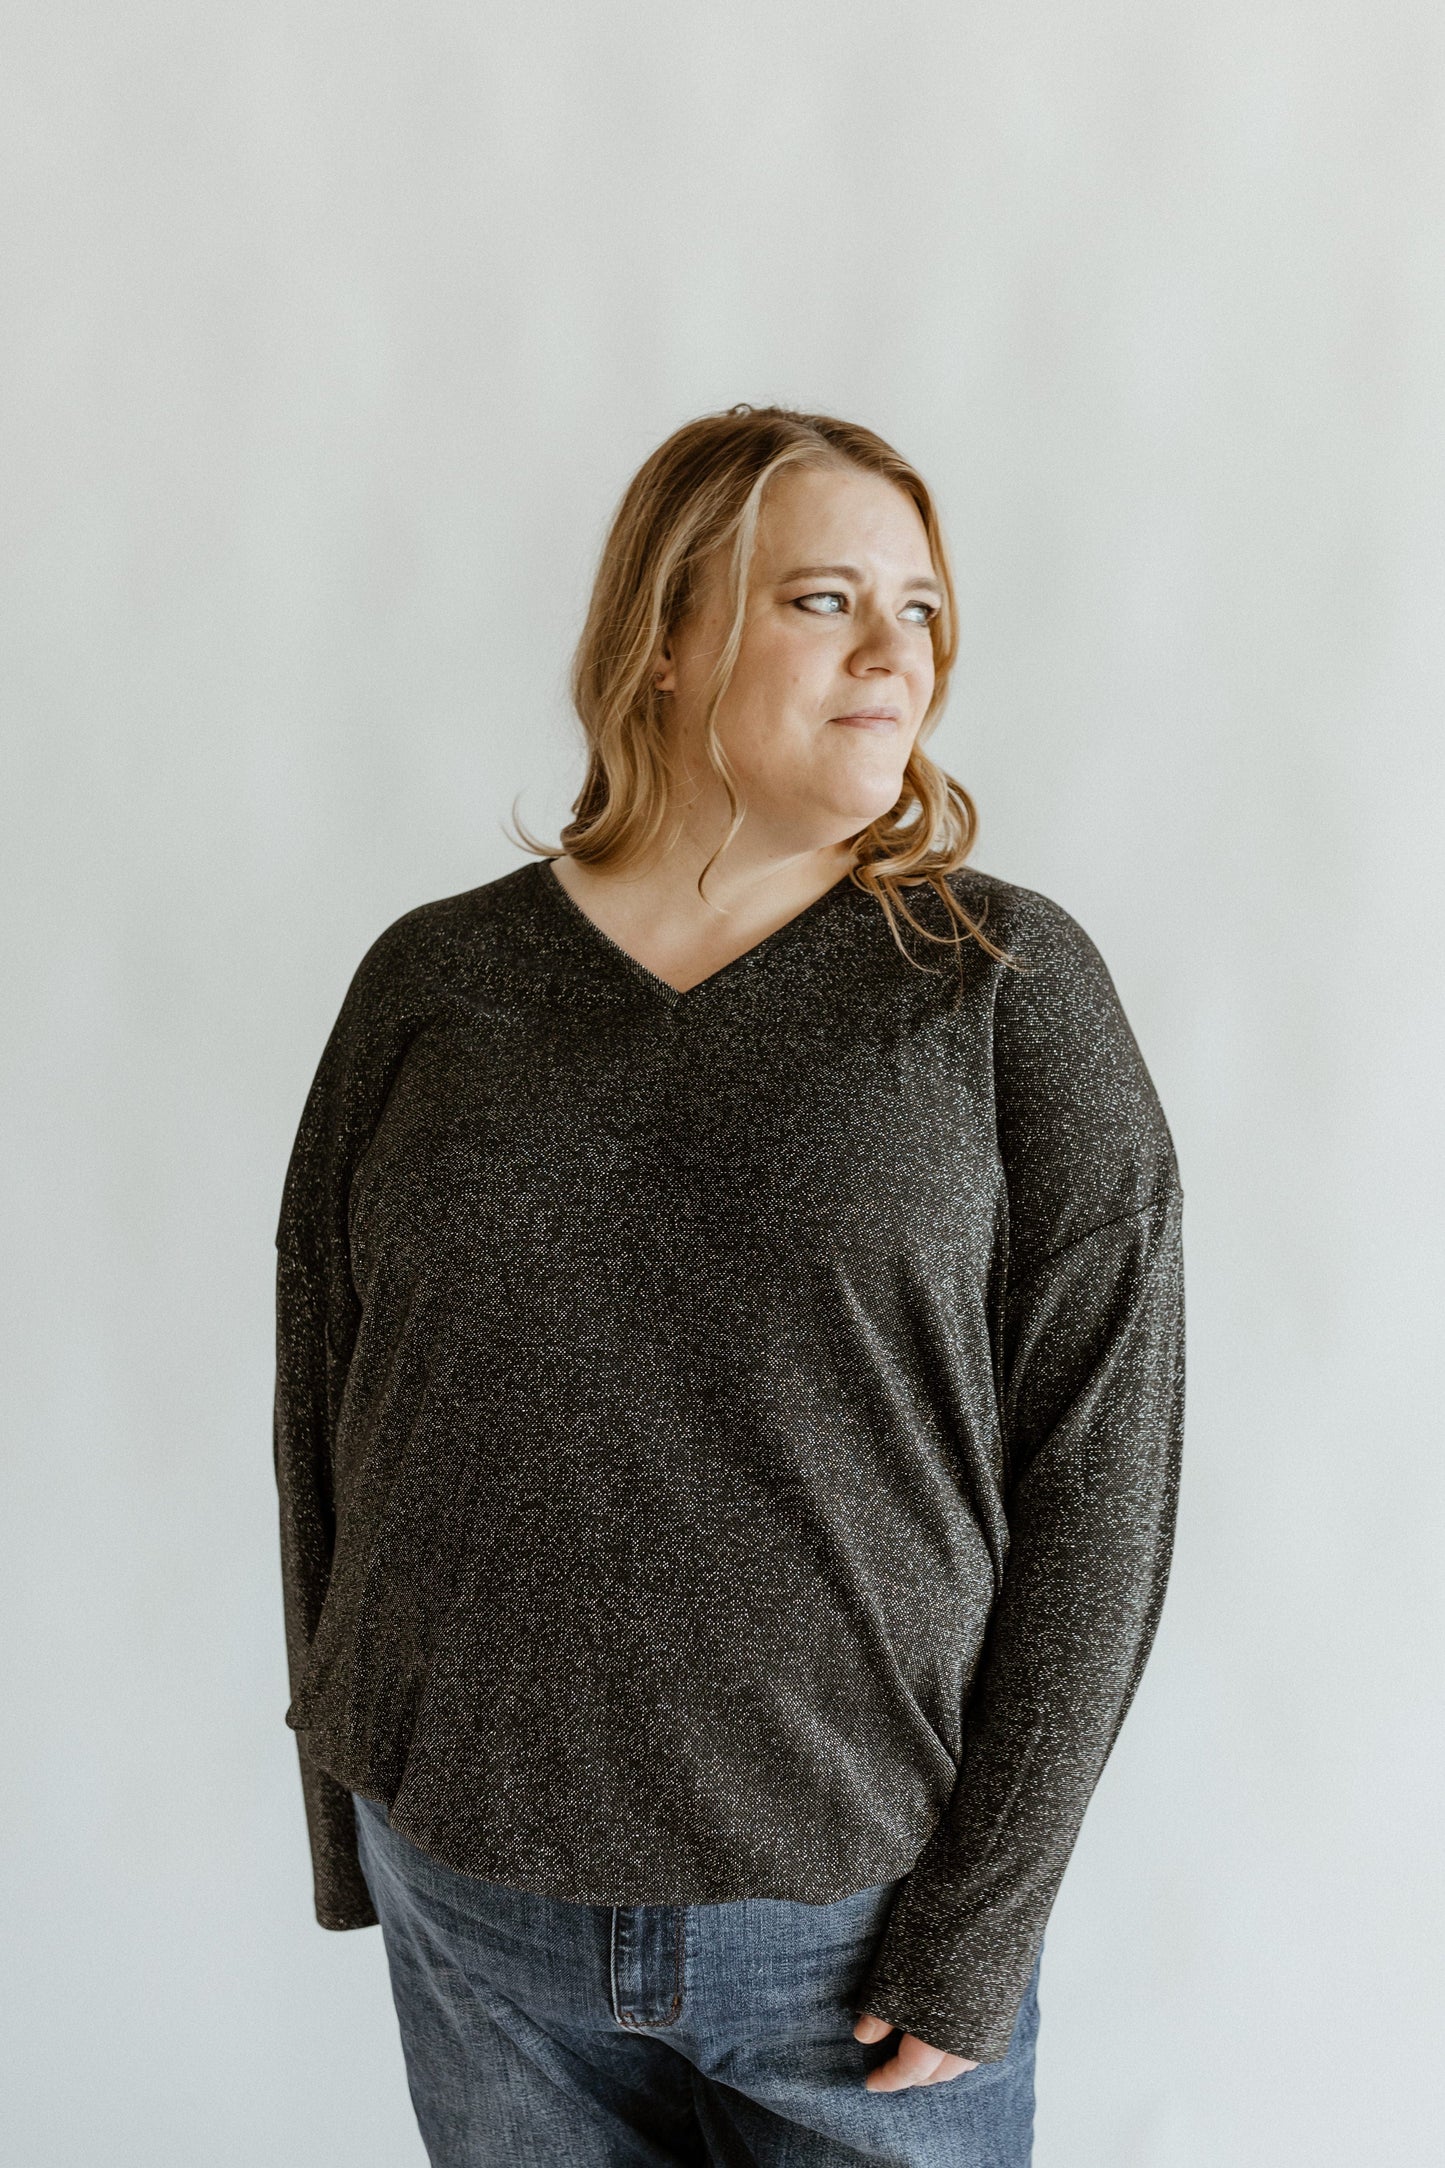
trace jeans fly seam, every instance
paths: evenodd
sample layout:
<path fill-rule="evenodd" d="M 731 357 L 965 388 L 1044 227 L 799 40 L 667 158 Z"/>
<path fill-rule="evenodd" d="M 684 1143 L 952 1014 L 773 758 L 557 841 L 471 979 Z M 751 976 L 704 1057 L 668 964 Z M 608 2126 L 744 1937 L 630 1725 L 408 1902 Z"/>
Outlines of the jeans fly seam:
<path fill-rule="evenodd" d="M 675 1992 L 664 2016 L 653 2022 L 637 2019 L 624 2012 L 619 2001 L 617 1970 L 618 1921 L 622 1907 L 612 1907 L 610 1951 L 611 1959 L 611 1994 L 614 2019 L 624 2028 L 641 2031 L 651 2031 L 663 2029 L 675 2022 L 683 2007 L 684 1993 L 686 1907 L 675 1907 L 674 1961 L 675 1969 Z"/>

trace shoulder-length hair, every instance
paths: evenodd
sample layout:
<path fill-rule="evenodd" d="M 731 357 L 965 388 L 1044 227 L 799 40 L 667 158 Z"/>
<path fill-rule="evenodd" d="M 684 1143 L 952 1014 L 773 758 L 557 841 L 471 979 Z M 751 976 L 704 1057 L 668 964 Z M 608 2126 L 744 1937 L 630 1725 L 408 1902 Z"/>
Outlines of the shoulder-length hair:
<path fill-rule="evenodd" d="M 709 688 L 704 734 L 708 756 L 725 787 L 732 817 L 728 831 L 699 876 L 698 889 L 746 814 L 714 724 L 734 668 L 743 633 L 751 560 L 764 493 L 777 475 L 790 468 L 847 465 L 885 478 L 910 497 L 922 520 L 943 598 L 931 625 L 935 671 L 933 695 L 912 747 L 896 803 L 852 840 L 856 859 L 847 877 L 878 900 L 901 950 L 895 909 L 928 940 L 976 940 L 994 957 L 1006 959 L 965 908 L 946 877 L 964 864 L 977 836 L 977 812 L 968 791 L 921 750 L 943 709 L 958 641 L 956 599 L 946 545 L 932 494 L 914 467 L 872 430 L 828 416 L 745 404 L 686 423 L 652 453 L 628 485 L 606 536 L 571 674 L 571 692 L 588 748 L 586 777 L 561 836 L 561 849 L 583 863 L 625 865 L 650 852 L 675 816 L 673 758 L 665 723 L 667 698 L 654 684 L 663 647 L 697 601 L 704 567 L 724 552 L 732 622 Z M 944 935 L 921 926 L 906 905 L 902 890 L 926 881 L 937 891 L 952 925 Z M 549 857 L 557 853 L 526 834 L 513 817 L 525 846 Z"/>

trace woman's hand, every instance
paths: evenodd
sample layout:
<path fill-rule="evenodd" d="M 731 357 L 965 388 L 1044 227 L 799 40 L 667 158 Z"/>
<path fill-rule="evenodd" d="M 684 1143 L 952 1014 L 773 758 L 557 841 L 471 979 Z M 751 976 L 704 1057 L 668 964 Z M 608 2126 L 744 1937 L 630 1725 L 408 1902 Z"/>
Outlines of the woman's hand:
<path fill-rule="evenodd" d="M 918 2085 L 939 2084 L 977 2067 L 977 2062 L 934 2048 L 910 2033 L 905 2033 L 894 2057 L 868 2074 L 865 2082 L 866 2090 L 895 2091 Z M 881 2040 L 895 2028 L 886 2021 L 868 2013 L 859 2017 L 853 2029 L 855 2038 L 866 2044 Z"/>

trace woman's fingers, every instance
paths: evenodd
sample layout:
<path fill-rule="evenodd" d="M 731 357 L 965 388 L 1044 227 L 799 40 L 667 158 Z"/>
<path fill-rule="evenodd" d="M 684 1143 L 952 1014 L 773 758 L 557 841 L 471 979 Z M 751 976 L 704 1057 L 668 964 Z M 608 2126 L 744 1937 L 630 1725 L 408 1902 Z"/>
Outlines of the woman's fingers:
<path fill-rule="evenodd" d="M 895 2091 L 913 2086 L 942 2083 L 977 2067 L 977 2062 L 935 2048 L 911 2034 L 904 2034 L 895 2056 L 867 2075 L 865 2089 L 877 2091 Z M 894 2029 L 890 2024 L 870 2014 L 863 2014 L 855 2024 L 853 2036 L 866 2044 L 876 2042 Z"/>
<path fill-rule="evenodd" d="M 950 2053 L 943 2053 L 933 2074 L 922 2082 L 929 2084 L 941 2083 L 965 2073 L 978 2067 L 977 2060 L 966 2059 Z"/>

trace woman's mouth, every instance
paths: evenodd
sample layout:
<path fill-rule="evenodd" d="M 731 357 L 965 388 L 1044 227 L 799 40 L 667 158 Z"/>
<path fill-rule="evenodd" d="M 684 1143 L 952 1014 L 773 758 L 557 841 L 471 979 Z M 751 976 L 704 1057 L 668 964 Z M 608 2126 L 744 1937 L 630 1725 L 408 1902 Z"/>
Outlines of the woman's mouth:
<path fill-rule="evenodd" d="M 853 711 L 830 718 L 831 722 L 864 729 L 891 730 L 902 720 L 900 711 L 891 707 L 877 707 Z"/>

